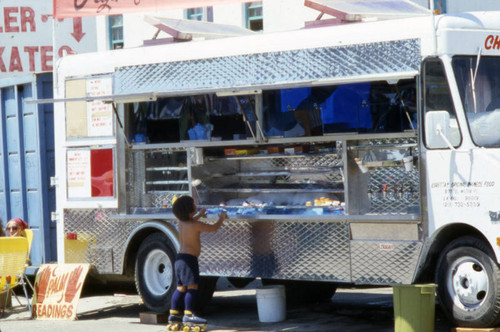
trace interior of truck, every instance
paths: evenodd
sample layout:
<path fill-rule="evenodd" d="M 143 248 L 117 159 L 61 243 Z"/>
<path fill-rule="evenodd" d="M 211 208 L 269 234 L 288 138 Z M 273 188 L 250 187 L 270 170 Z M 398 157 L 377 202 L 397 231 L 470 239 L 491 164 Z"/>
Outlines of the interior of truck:
<path fill-rule="evenodd" d="M 262 91 L 262 114 L 259 125 L 265 137 L 292 137 L 315 136 L 349 132 L 360 133 L 377 133 L 400 132 L 409 129 L 416 129 L 416 89 L 414 80 L 402 80 L 393 85 L 384 81 L 325 86 L 288 88 Z M 253 138 L 259 129 L 256 124 L 258 114 L 255 95 L 221 95 L 217 93 L 199 95 L 163 98 L 150 102 L 127 104 L 127 135 L 130 142 L 143 143 L 175 143 L 186 140 L 235 140 Z"/>

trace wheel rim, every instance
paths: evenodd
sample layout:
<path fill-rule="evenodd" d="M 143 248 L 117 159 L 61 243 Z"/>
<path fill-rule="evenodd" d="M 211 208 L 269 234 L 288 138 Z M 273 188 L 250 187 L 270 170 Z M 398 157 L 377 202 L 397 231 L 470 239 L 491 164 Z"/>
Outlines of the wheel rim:
<path fill-rule="evenodd" d="M 487 296 L 488 292 L 489 278 L 484 266 L 477 259 L 470 257 L 464 257 L 454 262 L 454 263 L 451 267 L 447 286 L 451 296 L 455 304 L 465 310 L 472 310 L 478 308 L 483 303 Z"/>
<path fill-rule="evenodd" d="M 159 249 L 153 250 L 147 255 L 144 266 L 144 281 L 151 294 L 155 296 L 161 296 L 168 292 L 173 279 L 173 267 L 169 256 L 163 251 Z"/>

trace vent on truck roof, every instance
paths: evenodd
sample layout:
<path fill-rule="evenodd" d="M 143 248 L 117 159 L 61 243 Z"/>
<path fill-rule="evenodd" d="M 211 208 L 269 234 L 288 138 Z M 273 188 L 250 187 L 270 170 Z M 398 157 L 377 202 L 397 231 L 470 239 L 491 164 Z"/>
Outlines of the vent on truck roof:
<path fill-rule="evenodd" d="M 311 27 L 329 25 L 334 25 L 346 23 L 360 22 L 368 20 L 382 20 L 408 17 L 421 16 L 430 14 L 430 10 L 407 0 L 305 0 L 304 5 L 321 12 L 315 21 L 306 22 L 306 27 Z M 326 19 L 322 19 L 324 13 L 334 18 Z"/>
<path fill-rule="evenodd" d="M 184 41 L 189 41 L 195 39 L 209 39 L 248 35 L 252 35 L 256 33 L 244 28 L 232 25 L 217 24 L 215 23 L 191 20 L 175 19 L 160 17 L 145 16 L 144 20 L 148 23 L 157 28 L 158 30 L 152 40 L 145 40 L 143 45 L 152 45 L 162 43 L 166 43 Z M 160 31 L 164 32 L 172 37 L 166 38 L 156 39 Z"/>

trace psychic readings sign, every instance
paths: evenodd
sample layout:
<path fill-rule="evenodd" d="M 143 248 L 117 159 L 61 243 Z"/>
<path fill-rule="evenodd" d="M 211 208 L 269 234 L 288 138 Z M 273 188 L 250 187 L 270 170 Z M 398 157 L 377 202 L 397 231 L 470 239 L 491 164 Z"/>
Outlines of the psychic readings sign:
<path fill-rule="evenodd" d="M 32 301 L 33 313 L 33 318 L 44 320 L 74 320 L 76 317 L 76 311 L 79 298 L 80 297 L 84 281 L 89 270 L 89 264 L 43 264 L 37 272 L 34 288 L 34 293 Z"/>

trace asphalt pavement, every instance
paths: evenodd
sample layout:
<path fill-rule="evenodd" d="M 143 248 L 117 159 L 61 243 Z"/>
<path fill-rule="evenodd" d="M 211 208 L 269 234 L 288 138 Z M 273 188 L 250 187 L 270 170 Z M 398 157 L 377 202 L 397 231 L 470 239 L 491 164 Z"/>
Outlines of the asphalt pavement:
<path fill-rule="evenodd" d="M 256 294 L 258 283 L 254 283 L 241 290 L 234 289 L 222 279 L 210 304 L 205 308 L 203 315 L 208 321 L 208 330 L 215 332 L 244 331 L 262 332 L 275 331 L 335 331 L 350 332 L 359 331 L 382 332 L 394 331 L 394 314 L 391 288 L 339 289 L 330 301 L 310 304 L 300 304 L 287 308 L 285 321 L 275 323 L 263 323 L 259 322 Z M 84 289 L 77 308 L 77 321 L 43 321 L 30 319 L 28 310 L 13 298 L 13 307 L 6 310 L 4 318 L 0 319 L 0 332 L 49 331 L 53 332 L 64 331 L 83 331 L 87 332 L 136 331 L 166 331 L 166 324 L 144 324 L 140 322 L 140 313 L 148 311 L 132 287 L 116 288 Z M 435 332 L 451 332 L 451 327 L 436 306 Z M 20 298 L 23 304 L 26 299 Z"/>

